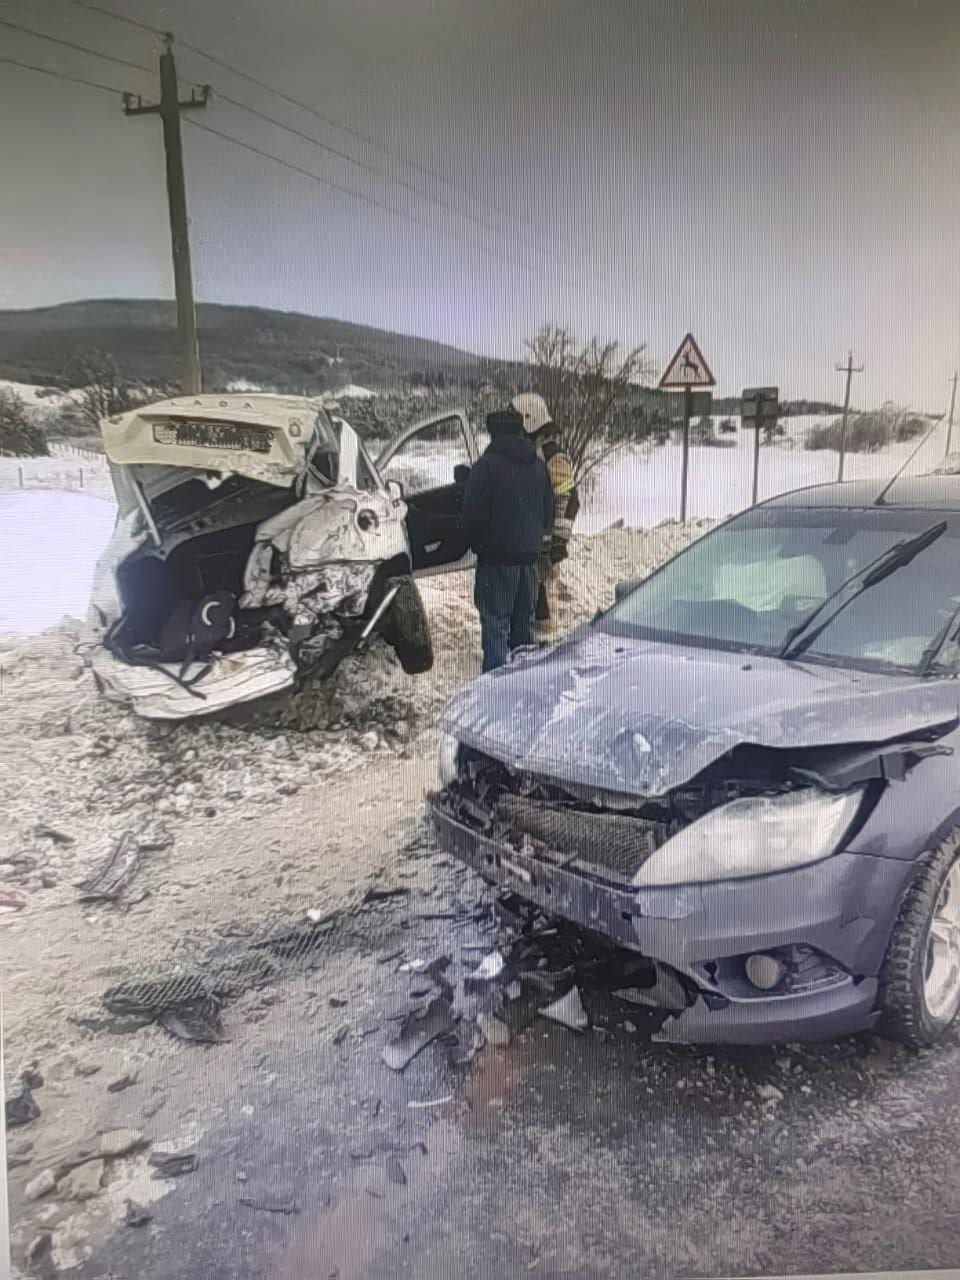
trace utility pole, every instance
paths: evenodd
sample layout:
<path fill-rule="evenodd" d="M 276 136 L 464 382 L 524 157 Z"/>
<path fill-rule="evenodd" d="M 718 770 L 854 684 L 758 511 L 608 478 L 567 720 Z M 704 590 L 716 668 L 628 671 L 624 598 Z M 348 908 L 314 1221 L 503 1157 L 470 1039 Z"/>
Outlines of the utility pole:
<path fill-rule="evenodd" d="M 852 376 L 855 373 L 863 372 L 864 366 L 855 367 L 853 364 L 852 351 L 848 353 L 847 364 L 835 366 L 837 371 L 846 373 L 846 387 L 841 429 L 841 435 L 839 457 L 838 482 L 842 482 L 843 478 L 847 427 L 849 412 Z"/>
<path fill-rule="evenodd" d="M 193 89 L 188 101 L 179 101 L 176 67 L 172 49 L 173 37 L 168 33 L 164 38 L 164 50 L 159 59 L 160 103 L 145 106 L 139 96 L 124 94 L 124 114 L 128 116 L 157 114 L 161 117 L 166 163 L 166 175 L 178 326 L 182 357 L 182 389 L 185 394 L 195 394 L 201 391 L 201 374 L 193 290 L 180 121 L 180 111 L 206 107 L 209 96 L 209 86 L 204 86 L 199 97 Z"/>
<path fill-rule="evenodd" d="M 950 405 L 948 423 L 948 432 L 945 452 L 944 456 L 945 458 L 949 455 L 951 446 L 955 404 L 958 380 L 958 374 L 956 370 L 952 377 L 952 388 Z"/>

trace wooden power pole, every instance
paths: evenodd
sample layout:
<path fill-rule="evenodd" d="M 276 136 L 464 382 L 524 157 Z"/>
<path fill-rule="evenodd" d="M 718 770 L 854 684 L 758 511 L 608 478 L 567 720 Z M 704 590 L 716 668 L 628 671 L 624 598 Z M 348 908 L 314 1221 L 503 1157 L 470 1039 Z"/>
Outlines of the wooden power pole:
<path fill-rule="evenodd" d="M 180 120 L 180 111 L 206 107 L 210 88 L 204 85 L 199 97 L 193 89 L 188 100 L 180 102 L 174 56 L 172 51 L 173 37 L 168 34 L 159 60 L 160 104 L 144 105 L 139 96 L 124 94 L 124 113 L 128 116 L 157 114 L 161 117 L 166 163 L 166 178 L 171 234 L 178 330 L 182 356 L 182 390 L 186 395 L 201 392 L 201 373 L 192 278 Z"/>
<path fill-rule="evenodd" d="M 944 458 L 949 455 L 951 447 L 955 405 L 958 380 L 958 373 L 955 371 L 952 377 L 952 386 L 951 397 L 948 421 L 948 431 Z"/>
<path fill-rule="evenodd" d="M 838 473 L 838 483 L 843 481 L 847 427 L 851 393 L 852 374 L 863 372 L 864 366 L 854 367 L 852 360 L 852 352 L 849 351 L 847 364 L 836 366 L 837 371 L 846 373 L 846 385 L 841 430 Z"/>

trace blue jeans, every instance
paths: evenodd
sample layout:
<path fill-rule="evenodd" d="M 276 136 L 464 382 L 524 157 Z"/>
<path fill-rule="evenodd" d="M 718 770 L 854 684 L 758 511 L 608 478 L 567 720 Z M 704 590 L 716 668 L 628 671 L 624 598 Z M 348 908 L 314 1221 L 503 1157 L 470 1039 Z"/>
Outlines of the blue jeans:
<path fill-rule="evenodd" d="M 535 565 L 504 566 L 479 562 L 476 568 L 474 600 L 480 616 L 484 673 L 505 664 L 510 650 L 532 643 L 532 626 L 538 590 L 538 577 Z"/>

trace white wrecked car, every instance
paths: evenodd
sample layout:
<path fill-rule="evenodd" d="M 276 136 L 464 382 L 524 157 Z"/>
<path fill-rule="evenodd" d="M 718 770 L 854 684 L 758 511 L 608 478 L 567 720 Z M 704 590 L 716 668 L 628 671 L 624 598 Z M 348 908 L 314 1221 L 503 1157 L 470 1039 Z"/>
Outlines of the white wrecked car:
<path fill-rule="evenodd" d="M 206 714 L 332 674 L 343 657 L 377 630 L 394 649 L 404 670 L 412 674 L 430 669 L 433 659 L 428 625 L 414 577 L 464 567 L 473 562 L 460 521 L 462 482 L 478 451 L 466 415 L 454 411 L 417 423 L 397 438 L 374 463 L 352 428 L 318 399 L 264 394 L 183 396 L 103 421 L 102 434 L 119 506 L 117 528 L 97 568 L 89 618 L 95 641 L 91 662 L 99 688 L 145 717 L 175 720 Z"/>

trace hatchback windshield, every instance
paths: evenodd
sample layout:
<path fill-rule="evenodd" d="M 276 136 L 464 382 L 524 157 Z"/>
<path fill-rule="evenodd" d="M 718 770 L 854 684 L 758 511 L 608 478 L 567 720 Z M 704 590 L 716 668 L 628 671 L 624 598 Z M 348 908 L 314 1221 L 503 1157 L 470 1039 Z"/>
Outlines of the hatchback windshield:
<path fill-rule="evenodd" d="M 627 596 L 603 617 L 602 627 L 619 633 L 656 639 L 781 654 L 816 610 L 815 627 L 827 622 L 804 651 L 804 658 L 841 660 L 845 665 L 912 670 L 931 666 L 931 646 L 943 639 L 934 669 L 956 666 L 955 613 L 960 621 L 960 520 L 948 515 L 944 532 L 905 564 L 857 592 L 858 577 L 901 544 L 942 522 L 941 512 L 782 508 L 753 509 L 702 539 Z M 849 596 L 848 602 L 831 618 L 836 607 Z"/>

